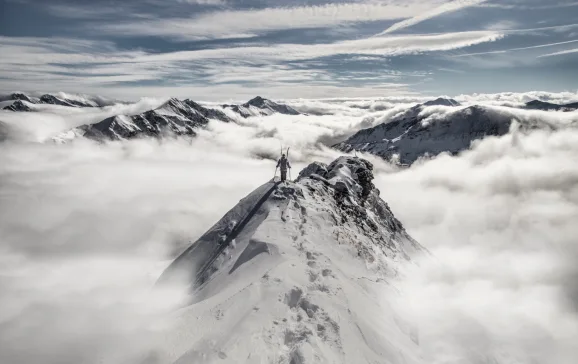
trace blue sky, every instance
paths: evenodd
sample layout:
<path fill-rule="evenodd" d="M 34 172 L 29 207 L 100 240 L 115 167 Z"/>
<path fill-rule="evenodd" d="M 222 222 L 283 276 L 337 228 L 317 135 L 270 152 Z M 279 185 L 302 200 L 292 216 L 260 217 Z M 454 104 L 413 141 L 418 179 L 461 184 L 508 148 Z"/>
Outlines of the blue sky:
<path fill-rule="evenodd" d="M 326 1 L 218 0 L 75 0 L 0 0 L 0 91 L 81 92 L 131 99 L 147 96 L 176 96 L 207 100 L 244 99 L 258 94 L 273 98 L 315 98 L 478 93 L 542 91 L 577 91 L 578 84 L 578 0 L 407 0 L 330 2 Z"/>

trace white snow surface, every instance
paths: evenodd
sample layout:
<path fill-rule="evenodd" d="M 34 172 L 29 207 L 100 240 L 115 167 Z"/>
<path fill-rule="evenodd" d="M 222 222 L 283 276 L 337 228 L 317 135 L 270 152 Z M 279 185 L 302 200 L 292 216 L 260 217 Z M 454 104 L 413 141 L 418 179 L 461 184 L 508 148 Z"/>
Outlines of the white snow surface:
<path fill-rule="evenodd" d="M 400 262 L 408 262 L 413 254 L 426 252 L 406 232 L 373 189 L 364 208 L 360 207 L 357 193 L 343 198 L 341 205 L 334 195 L 333 185 L 320 175 L 301 176 L 298 183 L 270 181 L 245 198 L 177 259 L 161 277 L 161 282 L 174 278 L 188 277 L 197 284 L 192 287 L 192 304 L 175 313 L 177 328 L 166 335 L 165 346 L 169 355 L 160 362 L 190 363 L 420 363 L 417 332 L 413 326 L 399 318 L 388 303 L 387 297 L 398 297 L 398 292 L 389 280 L 397 276 Z M 332 182 L 342 181 L 361 189 L 353 171 L 364 165 L 361 159 L 341 157 L 329 166 L 327 175 L 333 175 Z M 220 249 L 218 241 L 225 241 Z"/>

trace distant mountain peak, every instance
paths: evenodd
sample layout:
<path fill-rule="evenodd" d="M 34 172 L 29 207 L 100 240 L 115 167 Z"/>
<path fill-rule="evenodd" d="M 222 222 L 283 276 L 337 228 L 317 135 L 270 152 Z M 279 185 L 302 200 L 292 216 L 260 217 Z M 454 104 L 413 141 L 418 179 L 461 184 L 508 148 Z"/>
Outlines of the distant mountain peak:
<path fill-rule="evenodd" d="M 10 111 L 27 112 L 32 111 L 32 109 L 24 102 L 28 102 L 27 101 L 23 101 L 19 99 L 18 99 L 11 105 L 7 106 L 2 109 Z"/>
<path fill-rule="evenodd" d="M 260 96 L 257 96 L 245 103 L 240 105 L 223 105 L 223 108 L 229 109 L 237 113 L 246 118 L 253 116 L 266 116 L 275 113 L 290 115 L 298 115 L 301 113 L 289 106 L 284 104 L 280 104 Z"/>
<path fill-rule="evenodd" d="M 163 105 L 178 106 L 182 104 L 181 100 L 178 99 L 173 97 L 168 100 L 162 105 L 159 107 L 165 106 Z"/>
<path fill-rule="evenodd" d="M 374 154 L 386 159 L 394 158 L 404 165 L 408 165 L 423 157 L 432 157 L 444 152 L 452 154 L 456 154 L 469 148 L 472 141 L 489 136 L 500 136 L 509 132 L 513 117 L 514 116 L 503 111 L 498 112 L 491 107 L 472 105 L 443 115 L 439 118 L 431 118 L 429 114 L 422 114 L 423 106 L 414 107 L 386 122 L 370 128 L 361 130 L 345 141 L 334 146 L 338 149 L 347 152 L 355 150 Z"/>
<path fill-rule="evenodd" d="M 28 102 L 33 103 L 33 102 L 26 94 L 18 92 L 17 92 L 10 94 L 10 99 L 15 100 L 27 101 Z"/>
<path fill-rule="evenodd" d="M 246 104 L 254 106 L 260 107 L 264 105 L 266 101 L 271 101 L 259 96 L 257 96 L 247 102 Z"/>
<path fill-rule="evenodd" d="M 526 103 L 525 106 L 526 109 L 538 110 L 549 111 L 572 111 L 578 109 L 578 103 L 564 104 L 557 104 L 549 102 L 538 100 L 533 100 Z"/>
<path fill-rule="evenodd" d="M 446 98 L 439 97 L 438 99 L 428 101 L 422 104 L 425 106 L 460 106 L 461 104 L 455 100 Z"/>

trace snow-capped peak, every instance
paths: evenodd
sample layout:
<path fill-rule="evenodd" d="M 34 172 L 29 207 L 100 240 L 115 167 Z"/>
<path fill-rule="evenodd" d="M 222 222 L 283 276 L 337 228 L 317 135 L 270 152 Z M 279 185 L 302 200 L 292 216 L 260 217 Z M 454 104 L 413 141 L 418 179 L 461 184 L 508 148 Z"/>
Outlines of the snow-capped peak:
<path fill-rule="evenodd" d="M 434 100 L 433 100 L 428 101 L 422 104 L 425 106 L 460 106 L 459 102 L 453 99 L 443 98 L 441 97 Z"/>
<path fill-rule="evenodd" d="M 299 112 L 288 105 L 280 104 L 260 96 L 258 96 L 241 105 L 222 105 L 223 108 L 232 110 L 233 111 L 245 118 L 253 116 L 265 116 L 277 113 L 289 115 L 299 115 Z"/>
<path fill-rule="evenodd" d="M 479 139 L 490 136 L 500 136 L 509 132 L 512 121 L 516 119 L 516 115 L 507 108 L 498 108 L 490 106 L 474 105 L 466 107 L 444 107 L 443 110 L 428 107 L 423 104 L 411 108 L 395 116 L 386 122 L 370 128 L 361 130 L 346 140 L 333 147 L 346 152 L 350 152 L 354 150 L 371 153 L 393 161 L 397 161 L 403 165 L 408 165 L 423 157 L 432 157 L 442 153 L 456 154 L 469 148 L 473 141 Z M 549 129 L 553 127 L 547 123 L 532 119 L 521 123 L 524 129 L 530 129 L 540 127 Z M 445 100 L 440 103 L 445 104 Z"/>

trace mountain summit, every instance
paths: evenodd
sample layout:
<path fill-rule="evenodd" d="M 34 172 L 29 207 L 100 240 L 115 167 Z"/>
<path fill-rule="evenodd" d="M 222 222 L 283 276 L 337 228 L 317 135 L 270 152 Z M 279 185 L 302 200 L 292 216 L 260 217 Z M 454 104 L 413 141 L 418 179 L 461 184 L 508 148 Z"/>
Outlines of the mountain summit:
<path fill-rule="evenodd" d="M 258 96 L 241 105 L 223 105 L 223 108 L 231 110 L 246 118 L 253 116 L 265 116 L 277 113 L 288 115 L 299 115 L 300 113 L 296 110 L 285 104 L 280 104 L 260 96 Z"/>
<path fill-rule="evenodd" d="M 424 103 L 421 105 L 428 106 L 460 106 L 460 103 L 453 99 L 441 98 L 441 97 L 434 100 L 431 100 Z"/>
<path fill-rule="evenodd" d="M 169 340 L 175 356 L 168 362 L 234 363 L 238 362 L 275 363 L 376 363 L 389 358 L 393 362 L 418 363 L 416 333 L 379 299 L 379 293 L 395 293 L 386 282 L 397 275 L 400 264 L 425 251 L 405 230 L 379 195 L 379 191 L 370 183 L 372 166 L 368 161 L 357 158 L 341 157 L 329 165 L 314 163 L 303 170 L 295 183 L 267 182 L 243 199 L 171 264 L 159 279 L 160 284 L 185 277 L 192 292 L 192 304 L 179 312 L 179 328 Z"/>

